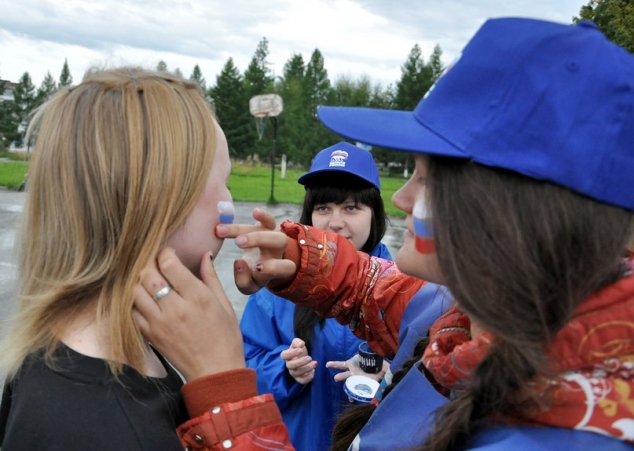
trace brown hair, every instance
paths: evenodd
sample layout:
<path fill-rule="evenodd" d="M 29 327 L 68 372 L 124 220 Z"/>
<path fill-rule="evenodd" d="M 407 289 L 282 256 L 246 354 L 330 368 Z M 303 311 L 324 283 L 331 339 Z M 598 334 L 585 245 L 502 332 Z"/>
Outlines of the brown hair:
<path fill-rule="evenodd" d="M 31 163 L 29 184 L 19 247 L 19 310 L 11 332 L 0 351 L 3 367 L 13 374 L 27 355 L 43 348 L 50 354 L 59 342 L 59 335 L 78 314 L 94 311 L 101 338 L 107 341 L 112 354 L 111 368 L 117 375 L 123 361 L 139 370 L 145 345 L 132 317 L 133 291 L 143 267 L 153 259 L 162 242 L 183 223 L 200 195 L 210 172 L 216 145 L 215 118 L 196 84 L 166 72 L 151 72 L 136 67 L 110 70 L 90 70 L 78 86 L 64 89 L 42 106 L 33 121 L 29 133 L 37 139 Z"/>
<path fill-rule="evenodd" d="M 512 415 L 536 406 L 536 400 L 526 398 L 525 385 L 537 374 L 548 374 L 543 349 L 572 316 L 575 308 L 593 292 L 619 277 L 620 261 L 634 226 L 632 212 L 576 194 L 565 188 L 510 172 L 453 159 L 430 157 L 427 177 L 437 252 L 446 283 L 460 308 L 496 337 L 490 352 L 474 371 L 469 390 L 437 411 L 435 428 L 419 450 L 458 450 L 492 416 L 498 414 Z"/>
<path fill-rule="evenodd" d="M 312 226 L 312 213 L 317 205 L 330 203 L 341 204 L 350 199 L 356 204 L 363 204 L 370 208 L 372 213 L 370 232 L 367 240 L 360 250 L 366 253 L 371 253 L 384 237 L 389 219 L 386 214 L 382 198 L 377 188 L 359 177 L 337 171 L 328 172 L 317 174 L 311 179 L 311 184 L 307 186 L 300 217 L 299 223 Z M 326 321 L 313 310 L 303 306 L 295 305 L 294 314 L 294 335 L 305 342 L 309 354 L 310 354 L 317 323 L 322 329 Z"/>

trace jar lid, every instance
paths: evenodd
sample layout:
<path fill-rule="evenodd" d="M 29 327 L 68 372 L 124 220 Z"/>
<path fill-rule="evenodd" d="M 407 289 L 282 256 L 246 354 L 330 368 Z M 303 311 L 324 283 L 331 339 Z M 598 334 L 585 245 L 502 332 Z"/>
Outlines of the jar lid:
<path fill-rule="evenodd" d="M 379 383 L 373 379 L 369 377 L 361 375 L 354 375 L 345 380 L 344 391 L 347 396 L 355 401 L 363 403 L 370 403 L 374 397 L 379 387 Z"/>

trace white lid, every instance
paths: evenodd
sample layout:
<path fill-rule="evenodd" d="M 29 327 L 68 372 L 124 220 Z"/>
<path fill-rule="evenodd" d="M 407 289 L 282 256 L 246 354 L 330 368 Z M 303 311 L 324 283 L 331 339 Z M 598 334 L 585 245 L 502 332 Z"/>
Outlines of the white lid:
<path fill-rule="evenodd" d="M 361 375 L 355 375 L 347 378 L 344 387 L 344 392 L 352 399 L 358 402 L 365 403 L 370 403 L 374 397 L 379 387 L 379 383 L 373 379 L 369 377 Z"/>

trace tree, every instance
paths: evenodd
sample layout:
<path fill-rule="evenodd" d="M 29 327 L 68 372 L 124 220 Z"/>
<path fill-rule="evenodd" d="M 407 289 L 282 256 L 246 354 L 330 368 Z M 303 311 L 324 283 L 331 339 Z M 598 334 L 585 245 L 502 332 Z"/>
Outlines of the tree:
<path fill-rule="evenodd" d="M 3 151 L 9 148 L 10 142 L 9 135 L 13 129 L 13 122 L 11 116 L 11 108 L 12 102 L 8 101 L 9 100 L 4 101 L 0 100 L 0 151 Z M 6 82 L 0 78 L 0 94 L 4 93 L 6 86 Z"/>
<path fill-rule="evenodd" d="M 305 77 L 305 82 L 306 92 L 313 113 L 316 113 L 317 106 L 318 106 L 327 102 L 330 95 L 330 83 L 327 72 L 324 65 L 324 59 L 319 49 L 315 49 L 312 54 L 309 62 L 306 68 Z"/>
<path fill-rule="evenodd" d="M 433 82 L 437 81 L 445 70 L 445 66 L 441 62 L 442 51 L 438 43 L 434 48 L 430 57 L 428 65 L 431 71 L 431 78 Z"/>
<path fill-rule="evenodd" d="M 273 79 L 270 74 L 269 64 L 267 58 L 269 54 L 268 45 L 268 40 L 264 37 L 259 43 L 256 49 L 248 67 L 244 74 L 243 80 L 245 96 L 247 101 L 254 96 L 273 92 L 274 88 Z M 271 148 L 270 144 L 264 140 L 259 140 L 254 126 L 247 130 L 247 146 L 262 156 L 268 155 Z M 248 102 L 245 106 L 247 108 Z"/>
<path fill-rule="evenodd" d="M 305 102 L 306 97 L 304 93 L 306 67 L 301 54 L 293 54 L 285 64 L 283 70 L 283 74 L 276 85 L 276 90 L 284 100 L 284 112 L 278 118 L 278 125 L 283 132 L 278 135 L 278 147 L 280 154 L 286 154 L 289 163 L 300 163 L 305 164 L 304 156 L 309 153 L 305 137 L 311 118 L 311 114 Z"/>
<path fill-rule="evenodd" d="M 36 89 L 32 82 L 29 72 L 25 72 L 20 79 L 13 92 L 14 96 L 13 104 L 11 112 L 15 129 L 9 135 L 9 142 L 14 142 L 19 146 L 24 145 L 24 137 L 30 121 L 30 115 L 37 104 Z"/>
<path fill-rule="evenodd" d="M 36 100 L 37 107 L 44 102 L 57 90 L 57 86 L 55 81 L 49 71 L 48 71 L 42 82 L 41 86 L 38 89 L 36 97 L 37 101 Z"/>
<path fill-rule="evenodd" d="M 619 45 L 631 53 L 634 53 L 634 0 L 590 0 L 588 4 L 581 7 L 580 16 L 573 18 L 573 22 L 577 23 L 583 19 L 595 22 L 598 28 L 605 34 L 607 38 Z"/>
<path fill-rule="evenodd" d="M 73 81 L 73 79 L 68 66 L 67 59 L 65 59 L 65 60 L 59 80 L 58 88 L 60 88 L 71 85 Z"/>
<path fill-rule="evenodd" d="M 244 90 L 243 79 L 232 58 L 228 58 L 221 72 L 216 78 L 216 84 L 207 91 L 215 108 L 218 121 L 224 132 L 228 142 L 231 158 L 244 158 L 251 153 L 251 149 L 249 137 L 255 126 L 248 109 L 248 99 Z"/>
<path fill-rule="evenodd" d="M 156 70 L 160 72 L 166 72 L 167 70 L 167 64 L 162 60 L 160 60 L 157 64 Z"/>
<path fill-rule="evenodd" d="M 431 67 L 425 64 L 422 54 L 422 50 L 417 43 L 411 50 L 405 62 L 401 68 L 401 78 L 397 84 L 395 101 L 397 109 L 408 110 L 413 110 L 423 96 L 432 85 L 434 80 Z"/>
<path fill-rule="evenodd" d="M 197 82 L 200 87 L 204 92 L 207 88 L 206 87 L 206 83 L 205 79 L 202 75 L 202 72 L 198 64 L 196 64 L 193 69 L 192 73 L 190 76 L 190 80 Z"/>

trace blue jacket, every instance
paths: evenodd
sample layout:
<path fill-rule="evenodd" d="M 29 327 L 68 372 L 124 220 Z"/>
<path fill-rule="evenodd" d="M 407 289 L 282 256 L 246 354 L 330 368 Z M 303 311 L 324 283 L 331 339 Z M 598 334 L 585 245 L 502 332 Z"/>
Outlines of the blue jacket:
<path fill-rule="evenodd" d="M 446 403 L 447 399 L 437 392 L 422 373 L 412 369 L 381 402 L 351 446 L 354 451 L 372 451 L 396 449 L 414 449 L 421 444 L 433 425 L 434 411 Z M 618 451 L 633 450 L 632 446 L 622 441 L 593 433 L 552 427 L 535 427 L 503 425 L 499 427 L 487 429 L 476 435 L 466 449 L 482 451 L 552 451 L 567 450 Z M 426 335 L 430 326 L 451 304 L 450 296 L 444 289 L 432 284 L 427 284 L 421 288 L 417 294 L 409 303 L 403 315 L 399 335 L 400 346 L 389 371 L 394 372 L 401 368 L 404 362 L 413 356 L 414 347 L 419 340 Z"/>
<path fill-rule="evenodd" d="M 317 332 L 311 344 L 312 349 L 311 357 L 318 362 L 313 381 L 307 385 L 298 384 L 287 372 L 285 362 L 280 357 L 280 353 L 287 349 L 295 336 L 293 322 L 295 308 L 294 304 L 265 290 L 260 290 L 248 299 L 240 324 L 244 340 L 244 347 L 247 366 L 256 370 L 259 394 L 272 393 L 280 409 L 294 447 L 297 451 L 326 450 L 330 447 L 330 438 L 337 416 L 350 404 L 343 390 L 343 382 L 335 382 L 334 377 L 339 371 L 325 367 L 325 362 L 333 360 L 344 361 L 358 353 L 358 347 L 361 341 L 351 333 L 348 327 L 341 325 L 333 319 L 327 319 L 322 330 L 317 326 Z M 370 255 L 388 259 L 392 258 L 385 245 L 380 243 Z"/>

